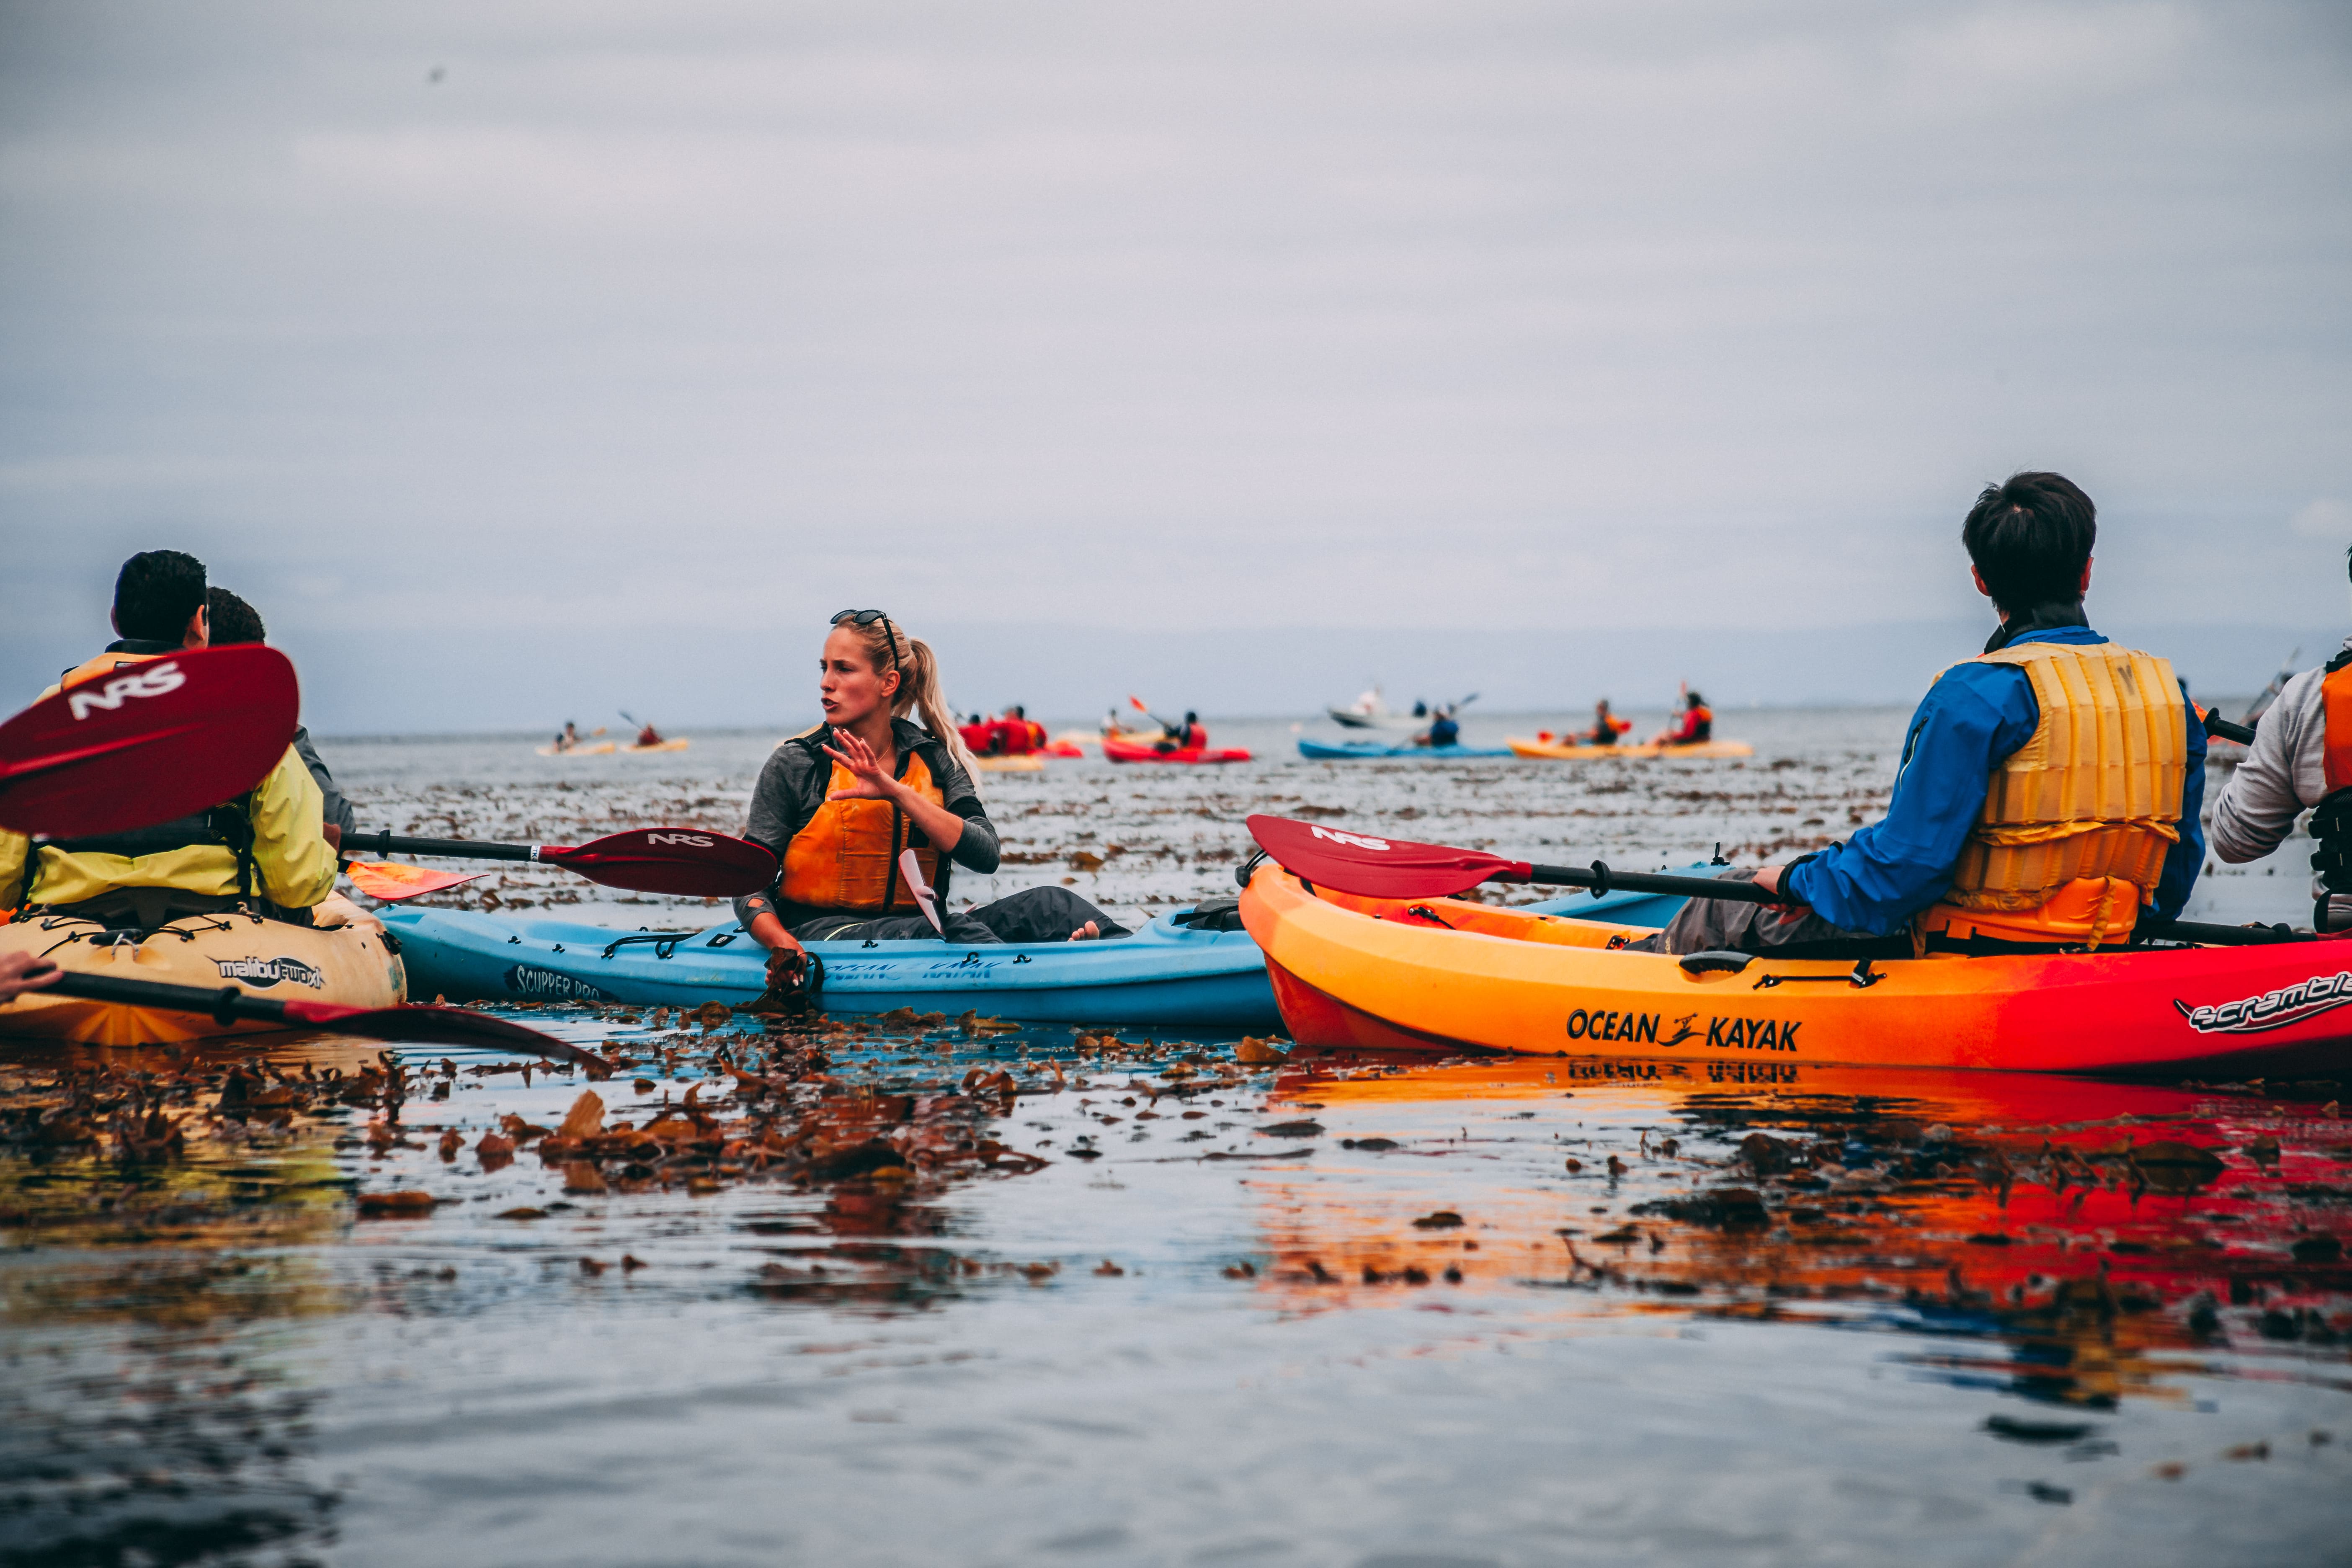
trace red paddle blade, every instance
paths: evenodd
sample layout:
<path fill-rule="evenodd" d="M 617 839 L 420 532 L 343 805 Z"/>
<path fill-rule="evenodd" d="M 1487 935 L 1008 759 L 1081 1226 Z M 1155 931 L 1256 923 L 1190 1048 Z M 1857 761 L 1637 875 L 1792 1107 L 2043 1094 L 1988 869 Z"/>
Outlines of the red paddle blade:
<path fill-rule="evenodd" d="M 344 871 L 355 887 L 373 899 L 383 902 L 396 902 L 470 882 L 489 873 L 462 874 L 392 862 L 349 861 Z"/>
<path fill-rule="evenodd" d="M 374 1009 L 360 1009 L 323 1003 L 288 1000 L 282 1015 L 288 1024 L 369 1037 L 391 1043 L 425 1043 L 527 1050 L 541 1056 L 579 1063 L 599 1077 L 610 1072 L 610 1064 L 591 1053 L 537 1030 L 485 1014 L 443 1005 L 404 1005 Z"/>
<path fill-rule="evenodd" d="M 695 829 L 652 828 L 611 835 L 577 847 L 542 847 L 536 858 L 543 863 L 555 864 L 602 884 L 642 891 L 698 897 L 732 897 L 760 891 L 772 883 L 778 872 L 777 858 L 761 845 L 719 834 Z"/>
<path fill-rule="evenodd" d="M 1533 870 L 1529 863 L 1511 861 L 1475 850 L 1388 838 L 1268 816 L 1251 816 L 1245 824 L 1254 838 L 1279 865 L 1318 886 L 1359 896 L 1403 899 L 1448 896 L 1490 879 L 1527 880 Z"/>
<path fill-rule="evenodd" d="M 0 825 L 21 833 L 71 837 L 119 832 L 172 820 L 230 800 L 263 779 L 283 756 L 296 729 L 299 693 L 292 667 L 284 655 L 261 644 L 184 652 L 130 665 L 45 699 L 0 727 Z"/>

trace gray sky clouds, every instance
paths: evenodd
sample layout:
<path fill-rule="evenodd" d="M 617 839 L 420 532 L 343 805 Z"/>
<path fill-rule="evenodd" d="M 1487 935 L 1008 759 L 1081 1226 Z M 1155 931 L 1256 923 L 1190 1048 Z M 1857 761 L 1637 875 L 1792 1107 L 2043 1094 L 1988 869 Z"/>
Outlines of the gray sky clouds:
<path fill-rule="evenodd" d="M 1823 628 L 1976 614 L 1952 541 L 1976 485 L 2025 465 L 2072 473 L 2103 505 L 2098 611 L 2107 620 L 2326 626 L 2343 619 L 2342 544 L 2352 542 L 2352 23 L 2342 6 L 2261 5 L 637 5 L 73 4 L 0 8 L 0 519 L 34 592 L 12 594 L 11 664 L 72 658 L 127 550 L 183 542 L 257 601 L 290 646 L 388 648 L 404 636 L 493 661 L 659 659 L 720 627 L 793 641 L 844 604 L 880 604 L 917 623 L 1098 627 L 1088 659 L 1116 687 L 1116 636 L 1277 627 L 1697 628 L 1694 657 L 1736 663 L 1738 627 Z M 478 691 L 441 700 L 452 724 L 538 721 Z M 398 723 L 353 690 L 329 721 L 345 730 Z M 773 712 L 751 686 L 708 711 Z"/>

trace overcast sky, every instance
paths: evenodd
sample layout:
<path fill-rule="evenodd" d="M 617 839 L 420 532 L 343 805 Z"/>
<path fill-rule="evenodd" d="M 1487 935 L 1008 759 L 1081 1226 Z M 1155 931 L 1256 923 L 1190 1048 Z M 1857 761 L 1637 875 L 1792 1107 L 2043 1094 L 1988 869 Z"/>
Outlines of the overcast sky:
<path fill-rule="evenodd" d="M 259 4 L 9 0 L 0 7 L 0 526 L 10 557 L 0 647 L 28 690 L 97 645 L 113 568 L 131 549 L 179 544 L 256 602 L 304 665 L 329 729 L 541 723 L 551 703 L 631 699 L 713 719 L 796 711 L 824 616 L 865 605 L 963 636 L 1000 685 L 1023 658 L 1118 692 L 1122 637 L 1195 638 L 1276 708 L 1346 696 L 1249 663 L 1252 631 L 1299 626 L 1442 647 L 1448 632 L 1685 631 L 1720 666 L 1741 636 L 1979 617 L 1954 539 L 1976 488 L 2022 466 L 2066 471 L 2102 504 L 2097 618 L 2138 626 L 2340 626 L 2352 521 L 2352 6 L 2332 4 Z M 773 654 L 792 702 L 740 674 Z"/>

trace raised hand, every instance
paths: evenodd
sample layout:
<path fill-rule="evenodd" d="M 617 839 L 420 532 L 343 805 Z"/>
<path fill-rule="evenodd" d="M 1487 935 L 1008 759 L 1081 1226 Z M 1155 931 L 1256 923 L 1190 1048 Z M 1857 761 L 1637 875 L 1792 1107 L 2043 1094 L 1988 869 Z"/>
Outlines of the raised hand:
<path fill-rule="evenodd" d="M 824 746 L 827 755 L 850 771 L 857 782 L 854 787 L 829 792 L 827 799 L 891 799 L 896 794 L 896 780 L 865 741 L 850 731 L 836 729 L 833 732 L 834 743 Z"/>

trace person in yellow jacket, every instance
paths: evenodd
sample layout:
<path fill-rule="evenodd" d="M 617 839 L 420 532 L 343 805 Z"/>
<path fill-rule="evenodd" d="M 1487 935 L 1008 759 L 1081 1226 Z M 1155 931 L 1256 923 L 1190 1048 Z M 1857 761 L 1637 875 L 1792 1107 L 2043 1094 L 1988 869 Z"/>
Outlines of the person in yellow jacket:
<path fill-rule="evenodd" d="M 1780 906 L 1692 900 L 1662 933 L 1634 946 L 1679 953 L 1715 949 L 1826 957 L 1929 951 L 1989 952 L 2095 946 L 2129 938 L 2144 909 L 2171 918 L 2184 907 L 2204 858 L 2200 825 L 2207 735 L 2167 660 L 2114 644 L 2087 626 L 2082 601 L 2090 581 L 2096 510 L 2087 494 L 2058 474 L 2026 471 L 1983 490 L 1961 531 L 1976 584 L 2002 617 L 1982 655 L 1945 670 L 1914 713 L 1886 816 L 1840 842 L 1786 865 L 1736 874 L 1788 897 Z"/>
<path fill-rule="evenodd" d="M 35 841 L 0 830 L 0 908 L 39 909 L 151 927 L 181 914 L 214 912 L 245 904 L 272 917 L 311 924 L 310 910 L 331 894 L 338 862 L 322 832 L 322 796 L 293 746 L 253 791 L 199 814 L 117 835 Z M 112 618 L 119 638 L 104 652 L 65 674 L 45 695 L 108 676 L 121 667 L 208 645 L 205 568 L 183 552 L 155 551 L 131 556 L 118 576 Z"/>

